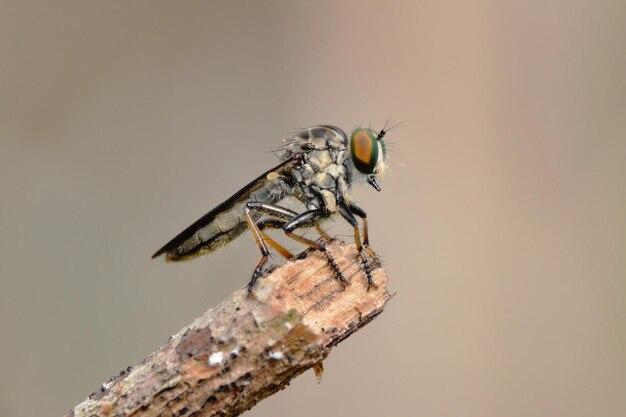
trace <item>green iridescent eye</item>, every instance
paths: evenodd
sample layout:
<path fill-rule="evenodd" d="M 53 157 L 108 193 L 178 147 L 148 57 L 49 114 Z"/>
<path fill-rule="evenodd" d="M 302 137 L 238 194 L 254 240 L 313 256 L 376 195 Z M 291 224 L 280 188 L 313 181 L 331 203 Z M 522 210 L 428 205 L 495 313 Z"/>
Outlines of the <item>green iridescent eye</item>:
<path fill-rule="evenodd" d="M 372 174 L 377 164 L 379 155 L 379 149 L 375 134 L 369 129 L 359 128 L 352 133 L 350 141 L 350 149 L 353 162 L 358 171 L 365 174 Z"/>

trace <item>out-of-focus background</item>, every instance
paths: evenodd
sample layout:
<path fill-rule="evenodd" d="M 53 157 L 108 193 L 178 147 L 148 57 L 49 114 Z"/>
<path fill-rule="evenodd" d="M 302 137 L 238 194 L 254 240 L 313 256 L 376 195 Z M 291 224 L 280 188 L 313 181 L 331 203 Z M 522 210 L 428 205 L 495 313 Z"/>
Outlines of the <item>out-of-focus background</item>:
<path fill-rule="evenodd" d="M 245 237 L 215 255 L 179 265 L 149 258 L 163 243 L 277 160 L 269 151 L 291 130 L 318 123 L 332 123 L 348 129 L 360 124 L 381 128 L 387 119 L 403 123 L 388 135 L 396 150 L 381 194 L 365 187 L 355 191 L 370 217 L 372 245 L 384 258 L 395 296 L 382 316 L 333 351 L 320 386 L 310 372 L 247 413 L 251 416 L 623 416 L 626 406 L 626 8 L 624 1 L 560 1 L 264 2 L 164 2 L 4 1 L 0 20 L 0 417 L 60 416 L 122 368 L 139 361 L 195 317 L 247 282 L 258 255 L 252 239 Z M 332 232 L 349 236 L 349 230 L 338 221 Z"/>

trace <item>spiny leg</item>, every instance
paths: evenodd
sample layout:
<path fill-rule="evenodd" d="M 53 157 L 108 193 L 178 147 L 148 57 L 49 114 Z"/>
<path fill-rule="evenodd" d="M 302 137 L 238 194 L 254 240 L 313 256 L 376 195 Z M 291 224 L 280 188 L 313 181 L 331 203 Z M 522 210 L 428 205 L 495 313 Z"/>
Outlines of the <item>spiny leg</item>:
<path fill-rule="evenodd" d="M 258 278 L 261 274 L 262 268 L 267 260 L 269 253 L 264 241 L 263 236 L 261 232 L 256 225 L 250 214 L 251 208 L 246 204 L 245 210 L 245 214 L 247 223 L 250 230 L 257 244 L 261 253 L 261 256 L 256 266 L 250 281 L 248 285 L 248 292 L 251 293 L 255 283 Z"/>
<path fill-rule="evenodd" d="M 298 214 L 288 209 L 275 206 L 269 207 L 263 203 L 250 201 L 246 203 L 245 210 L 246 221 L 261 252 L 261 257 L 256 266 L 251 279 L 248 285 L 248 292 L 251 293 L 256 282 L 262 272 L 262 269 L 268 258 L 269 252 L 265 243 L 267 242 L 279 251 L 282 255 L 291 257 L 291 253 L 267 236 L 257 225 L 251 215 L 252 211 L 258 212 L 285 219 L 294 217 Z M 267 227 L 264 224 L 263 228 Z"/>
<path fill-rule="evenodd" d="M 358 223 L 356 219 L 345 202 L 341 201 L 339 204 L 339 211 L 342 216 L 347 220 L 354 229 L 354 235 L 355 241 L 363 269 L 367 277 L 368 285 L 372 285 L 373 283 L 372 275 L 370 267 L 366 256 L 363 250 L 364 246 L 361 242 L 360 234 L 359 232 Z M 363 232 L 366 234 L 366 231 Z"/>
<path fill-rule="evenodd" d="M 275 217 L 277 219 L 269 219 L 260 222 L 259 227 L 255 226 L 259 232 L 262 241 L 263 239 L 261 230 L 270 227 L 282 227 L 286 234 L 293 239 L 308 246 L 324 252 L 326 255 L 330 265 L 343 284 L 346 280 L 343 274 L 325 245 L 311 240 L 300 235 L 293 233 L 295 229 L 313 224 L 320 218 L 327 215 L 325 211 L 318 209 L 308 211 L 298 215 L 297 213 L 283 207 L 266 203 L 256 202 L 248 202 L 246 206 L 248 209 Z M 251 282 L 252 287 L 255 284 Z M 266 260 L 262 259 L 263 263 Z M 256 280 L 253 275 L 254 281 Z"/>
<path fill-rule="evenodd" d="M 296 229 L 313 224 L 320 218 L 326 216 L 326 212 L 320 209 L 313 209 L 305 212 L 292 219 L 283 226 L 283 229 L 288 236 L 297 241 L 325 253 L 329 263 L 335 273 L 338 277 L 341 283 L 345 285 L 346 280 L 343 274 L 339 268 L 336 262 L 328 250 L 325 244 L 319 243 L 292 232 Z"/>
<path fill-rule="evenodd" d="M 371 258 L 378 261 L 378 258 L 374 251 L 371 249 L 369 241 L 368 230 L 367 216 L 366 212 L 355 204 L 351 202 L 347 204 L 350 211 L 361 218 L 363 222 L 363 246 L 366 251 Z"/>
<path fill-rule="evenodd" d="M 268 219 L 262 221 L 258 223 L 260 229 L 262 230 L 265 228 L 282 228 L 286 222 L 281 220 L 272 219 Z M 315 226 L 316 230 L 320 236 L 323 241 L 327 243 L 334 239 L 321 227 L 319 223 L 316 223 Z"/>

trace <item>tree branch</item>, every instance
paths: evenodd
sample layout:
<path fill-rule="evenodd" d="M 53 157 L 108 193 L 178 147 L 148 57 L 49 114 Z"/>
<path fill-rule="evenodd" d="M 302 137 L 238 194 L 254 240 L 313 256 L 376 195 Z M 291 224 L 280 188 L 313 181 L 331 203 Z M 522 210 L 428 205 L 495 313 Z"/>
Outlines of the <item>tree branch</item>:
<path fill-rule="evenodd" d="M 321 378 L 322 363 L 332 348 L 381 313 L 390 296 L 386 289 L 387 279 L 385 272 L 376 261 L 372 263 L 374 286 L 368 288 L 354 245 L 334 242 L 328 247 L 349 282 L 344 289 L 333 274 L 323 253 L 309 250 L 300 255 L 298 260 L 289 262 L 258 281 L 253 298 L 249 297 L 245 288 L 239 289 L 216 307 L 209 310 L 167 341 L 164 346 L 140 363 L 123 371 L 69 412 L 68 416 L 235 416 L 247 410 L 266 397 L 286 387 L 291 379 L 312 367 Z"/>

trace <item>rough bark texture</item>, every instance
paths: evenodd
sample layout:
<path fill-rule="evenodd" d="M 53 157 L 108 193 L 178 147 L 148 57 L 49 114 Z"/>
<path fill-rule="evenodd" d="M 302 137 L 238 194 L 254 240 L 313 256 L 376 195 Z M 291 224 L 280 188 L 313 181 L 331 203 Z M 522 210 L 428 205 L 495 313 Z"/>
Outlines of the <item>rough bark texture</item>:
<path fill-rule="evenodd" d="M 291 379 L 310 368 L 321 378 L 322 362 L 333 347 L 381 313 L 390 296 L 387 290 L 387 276 L 379 264 L 372 264 L 375 285 L 368 288 L 354 245 L 335 242 L 329 248 L 348 281 L 345 290 L 332 272 L 324 255 L 315 251 L 306 251 L 297 260 L 289 262 L 258 281 L 253 298 L 249 297 L 245 289 L 238 290 L 216 307 L 209 310 L 175 335 L 159 350 L 111 380 L 69 412 L 68 416 L 233 416 L 246 411 L 264 398 L 286 387 Z"/>

